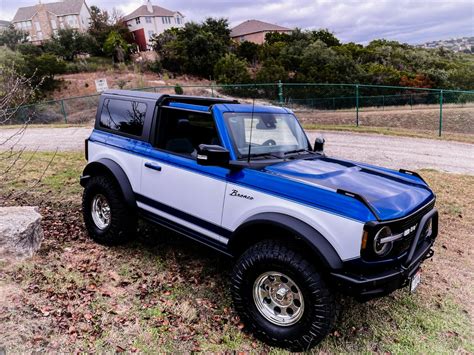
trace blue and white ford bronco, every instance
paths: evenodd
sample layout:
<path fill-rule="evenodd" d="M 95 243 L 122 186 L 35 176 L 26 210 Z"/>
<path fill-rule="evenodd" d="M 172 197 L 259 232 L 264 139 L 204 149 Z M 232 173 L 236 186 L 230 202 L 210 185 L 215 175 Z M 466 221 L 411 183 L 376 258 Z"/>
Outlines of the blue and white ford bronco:
<path fill-rule="evenodd" d="M 114 90 L 101 94 L 94 130 L 85 143 L 87 163 L 82 175 L 84 221 L 91 238 L 100 243 L 111 245 L 121 243 L 133 238 L 139 217 L 175 231 L 236 259 L 231 278 L 231 290 L 235 308 L 247 328 L 268 343 L 294 350 L 308 349 L 318 343 L 331 331 L 336 315 L 335 293 L 345 293 L 363 301 L 387 294 L 406 285 L 413 291 L 420 282 L 420 263 L 433 255 L 432 246 L 438 232 L 438 214 L 435 206 L 435 196 L 424 180 L 416 173 L 405 170 L 396 171 L 326 156 L 323 151 L 323 140 L 316 140 L 313 148 L 294 114 L 286 108 L 244 104 L 231 100 Z"/>

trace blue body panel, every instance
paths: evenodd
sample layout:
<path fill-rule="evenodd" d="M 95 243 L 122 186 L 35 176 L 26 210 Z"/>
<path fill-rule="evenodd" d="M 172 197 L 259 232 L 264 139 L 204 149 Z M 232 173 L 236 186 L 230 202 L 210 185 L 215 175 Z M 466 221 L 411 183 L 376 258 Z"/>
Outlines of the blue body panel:
<path fill-rule="evenodd" d="M 377 213 L 381 220 L 397 219 L 408 215 L 433 199 L 435 195 L 422 180 L 417 177 L 400 173 L 389 169 L 343 160 L 310 156 L 306 159 L 295 159 L 271 165 L 261 169 L 246 168 L 239 170 L 230 170 L 222 167 L 202 166 L 192 159 L 154 148 L 150 143 L 95 130 L 90 135 L 90 141 L 104 144 L 134 154 L 168 163 L 172 165 L 214 178 L 253 189 L 285 199 L 362 222 L 367 222 L 377 219 L 365 204 L 354 198 L 335 192 L 340 189 L 361 195 L 370 203 Z M 267 106 L 258 106 L 234 104 L 215 104 L 212 110 L 223 146 L 230 151 L 231 159 L 236 158 L 231 139 L 227 132 L 223 118 L 223 112 L 256 112 L 291 113 L 291 111 L 283 108 Z M 173 103 L 173 106 L 203 111 L 210 108 L 203 106 Z"/>

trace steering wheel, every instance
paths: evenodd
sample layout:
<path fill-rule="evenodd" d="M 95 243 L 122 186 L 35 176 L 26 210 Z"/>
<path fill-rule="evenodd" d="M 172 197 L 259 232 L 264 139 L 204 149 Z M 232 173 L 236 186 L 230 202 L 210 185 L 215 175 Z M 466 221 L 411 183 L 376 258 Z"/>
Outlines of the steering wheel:
<path fill-rule="evenodd" d="M 263 146 L 272 146 L 276 145 L 276 143 L 273 139 L 269 139 L 262 143 Z"/>

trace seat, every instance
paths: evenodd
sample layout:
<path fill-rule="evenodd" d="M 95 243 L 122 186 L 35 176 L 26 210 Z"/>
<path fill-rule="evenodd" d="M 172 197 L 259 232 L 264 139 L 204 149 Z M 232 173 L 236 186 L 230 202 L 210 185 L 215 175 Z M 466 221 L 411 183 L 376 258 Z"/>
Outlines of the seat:
<path fill-rule="evenodd" d="M 188 119 L 179 119 L 176 124 L 174 137 L 169 139 L 166 143 L 165 148 L 167 150 L 175 153 L 192 155 L 195 151 L 192 143 L 190 139 L 190 129 L 191 127 Z"/>
<path fill-rule="evenodd" d="M 174 138 L 167 141 L 165 149 L 176 153 L 185 154 L 192 154 L 194 150 L 194 148 L 188 138 Z"/>

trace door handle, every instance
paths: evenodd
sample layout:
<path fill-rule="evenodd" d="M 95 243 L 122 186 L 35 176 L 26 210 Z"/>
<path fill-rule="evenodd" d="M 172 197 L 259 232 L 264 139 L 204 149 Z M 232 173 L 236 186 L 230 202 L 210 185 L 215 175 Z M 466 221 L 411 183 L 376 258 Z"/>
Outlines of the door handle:
<path fill-rule="evenodd" d="M 145 167 L 158 171 L 161 171 L 162 170 L 161 166 L 155 164 L 150 162 L 147 162 L 143 165 L 145 165 Z"/>

